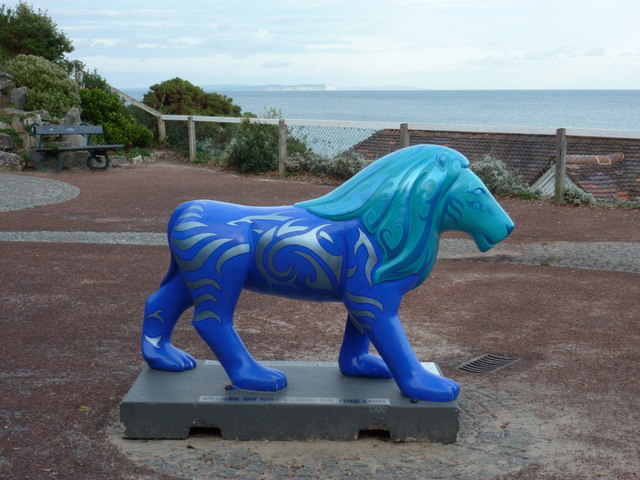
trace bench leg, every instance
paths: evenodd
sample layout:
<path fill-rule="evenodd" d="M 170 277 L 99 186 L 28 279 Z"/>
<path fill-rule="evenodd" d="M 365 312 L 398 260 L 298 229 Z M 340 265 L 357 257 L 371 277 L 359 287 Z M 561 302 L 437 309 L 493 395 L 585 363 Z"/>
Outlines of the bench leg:
<path fill-rule="evenodd" d="M 87 159 L 87 168 L 94 170 L 105 170 L 109 168 L 110 164 L 110 158 L 107 152 L 105 151 L 99 154 L 97 151 L 91 151 Z M 104 159 L 100 158 L 101 155 Z"/>
<path fill-rule="evenodd" d="M 63 166 L 63 162 L 61 156 L 58 154 L 43 152 L 40 157 L 36 162 L 35 165 L 37 169 L 43 172 L 52 172 L 50 171 L 60 172 Z"/>

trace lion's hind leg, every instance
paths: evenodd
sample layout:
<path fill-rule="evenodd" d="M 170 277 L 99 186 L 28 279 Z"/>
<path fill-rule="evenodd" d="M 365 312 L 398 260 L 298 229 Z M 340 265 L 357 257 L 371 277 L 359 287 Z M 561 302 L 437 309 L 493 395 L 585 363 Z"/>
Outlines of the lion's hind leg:
<path fill-rule="evenodd" d="M 145 309 L 142 332 L 141 347 L 143 357 L 151 368 L 172 371 L 181 371 L 191 369 L 197 365 L 194 358 L 171 344 L 171 335 L 178 320 L 184 311 L 192 305 L 192 298 L 172 259 L 172 264 L 160 288 L 147 299 Z"/>
<path fill-rule="evenodd" d="M 284 373 L 276 369 L 265 366 L 257 362 L 246 348 L 234 326 L 234 312 L 244 284 L 244 279 L 252 258 L 247 255 L 239 255 L 223 264 L 220 273 L 213 273 L 211 278 L 203 278 L 196 282 L 187 282 L 191 288 L 195 307 L 193 321 L 195 329 L 213 352 L 230 378 L 232 387 L 249 390 L 266 391 L 277 391 L 287 387 L 287 379 Z"/>
<path fill-rule="evenodd" d="M 356 320 L 349 314 L 346 323 L 343 341 L 340 351 L 338 362 L 341 373 L 347 376 L 373 378 L 392 378 L 391 372 L 382 358 L 376 355 L 369 353 L 370 339 L 365 330 L 368 325 L 364 324 L 358 324 Z"/>

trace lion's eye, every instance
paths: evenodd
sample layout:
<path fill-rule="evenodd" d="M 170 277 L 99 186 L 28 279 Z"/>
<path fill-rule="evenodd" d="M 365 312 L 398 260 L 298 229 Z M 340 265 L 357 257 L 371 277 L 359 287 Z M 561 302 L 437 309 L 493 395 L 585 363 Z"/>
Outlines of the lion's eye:
<path fill-rule="evenodd" d="M 486 195 L 487 193 L 487 192 L 484 188 L 480 187 L 477 187 L 473 189 L 468 192 L 473 194 L 481 196 L 482 195 Z"/>

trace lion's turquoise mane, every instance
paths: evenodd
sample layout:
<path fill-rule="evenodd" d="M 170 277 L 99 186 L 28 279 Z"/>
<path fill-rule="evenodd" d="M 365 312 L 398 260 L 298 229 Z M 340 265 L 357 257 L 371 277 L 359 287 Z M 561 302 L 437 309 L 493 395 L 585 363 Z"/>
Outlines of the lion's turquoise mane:
<path fill-rule="evenodd" d="M 430 272 L 425 267 L 435 257 L 439 231 L 434 226 L 435 215 L 441 196 L 454 182 L 462 168 L 468 168 L 469 162 L 463 155 L 446 147 L 430 145 L 418 145 L 397 151 L 383 157 L 325 196 L 296 204 L 321 217 L 336 221 L 359 219 L 369 235 L 380 248 L 382 253 L 382 261 L 374 276 L 376 282 L 405 278 L 410 275 L 419 275 L 421 284 Z"/>

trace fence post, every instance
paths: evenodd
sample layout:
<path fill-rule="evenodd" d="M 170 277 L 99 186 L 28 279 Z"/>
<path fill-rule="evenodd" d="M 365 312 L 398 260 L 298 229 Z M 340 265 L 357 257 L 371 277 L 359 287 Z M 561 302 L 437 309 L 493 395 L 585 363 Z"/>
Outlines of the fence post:
<path fill-rule="evenodd" d="M 279 122 L 278 153 L 278 168 L 280 176 L 286 174 L 287 149 L 287 130 L 286 125 L 284 119 L 280 119 Z"/>
<path fill-rule="evenodd" d="M 400 126 L 400 148 L 405 148 L 409 146 L 410 146 L 410 139 L 408 127 L 408 123 L 401 123 Z"/>
<path fill-rule="evenodd" d="M 197 156 L 196 141 L 195 123 L 192 116 L 188 116 L 188 128 L 189 150 L 189 158 L 191 162 L 195 161 Z"/>
<path fill-rule="evenodd" d="M 164 141 L 166 138 L 166 124 L 162 115 L 161 113 L 157 118 L 158 130 L 158 136 L 160 141 Z"/>
<path fill-rule="evenodd" d="M 566 177 L 566 161 L 567 147 L 566 128 L 559 128 L 556 132 L 556 152 L 555 175 L 554 204 L 559 205 L 564 204 L 564 197 Z"/>

